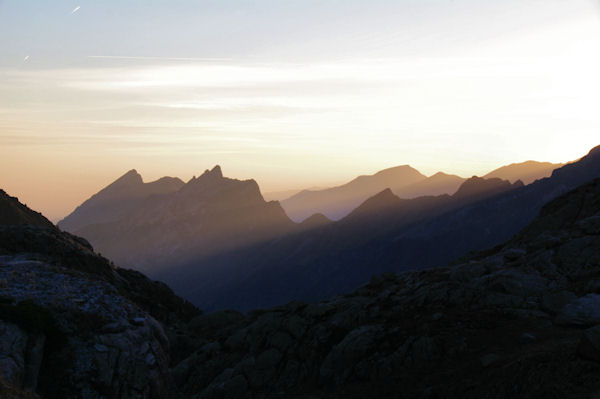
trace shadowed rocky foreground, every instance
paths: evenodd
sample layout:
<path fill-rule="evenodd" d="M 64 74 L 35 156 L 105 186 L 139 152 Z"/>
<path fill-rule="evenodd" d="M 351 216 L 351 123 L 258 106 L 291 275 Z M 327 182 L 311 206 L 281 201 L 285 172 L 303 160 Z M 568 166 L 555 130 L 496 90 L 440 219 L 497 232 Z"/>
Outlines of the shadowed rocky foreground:
<path fill-rule="evenodd" d="M 314 303 L 292 302 L 285 306 L 241 314 L 230 310 L 205 315 L 171 293 L 164 285 L 150 281 L 138 273 L 121 269 L 91 251 L 85 241 L 46 226 L 23 225 L 13 222 L 0 228 L 0 296 L 0 348 L 1 396 L 9 398 L 349 398 L 379 397 L 434 398 L 503 398 L 512 397 L 589 398 L 600 391 L 600 235 L 600 178 L 550 202 L 530 225 L 506 243 L 488 251 L 472 254 L 448 267 L 375 277 L 370 283 L 349 294 Z M 3 194 L 3 203 L 17 201 Z"/>
<path fill-rule="evenodd" d="M 371 283 L 352 293 L 314 304 L 292 303 L 284 307 L 252 312 L 246 316 L 228 311 L 197 317 L 189 324 L 206 342 L 200 349 L 173 369 L 174 382 L 186 388 L 180 397 L 220 398 L 254 397 L 343 398 L 385 397 L 430 398 L 440 397 L 505 398 L 527 397 L 554 398 L 589 397 L 600 390 L 600 280 L 600 179 L 545 205 L 538 219 L 509 242 L 485 253 L 476 254 L 450 267 L 374 278 Z"/>

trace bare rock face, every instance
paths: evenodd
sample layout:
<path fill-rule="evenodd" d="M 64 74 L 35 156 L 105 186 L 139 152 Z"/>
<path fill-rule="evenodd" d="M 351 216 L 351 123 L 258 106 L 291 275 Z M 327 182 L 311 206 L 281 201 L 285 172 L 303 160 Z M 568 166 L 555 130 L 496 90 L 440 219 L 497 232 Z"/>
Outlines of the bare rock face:
<path fill-rule="evenodd" d="M 180 331 L 181 325 L 200 313 L 195 307 L 178 297 L 164 284 L 150 280 L 139 272 L 119 268 L 95 252 L 86 240 L 57 230 L 49 221 L 0 190 L 0 399 L 125 398 L 165 399 L 169 392 L 170 343 L 162 325 Z M 176 354 L 184 352 L 189 345 L 170 330 Z"/>
<path fill-rule="evenodd" d="M 600 295 L 594 294 L 589 294 L 583 297 L 575 299 L 566 305 L 557 317 L 555 322 L 558 324 L 569 325 L 591 326 L 600 324 Z"/>
<path fill-rule="evenodd" d="M 23 386 L 25 378 L 25 360 L 28 337 L 26 333 L 17 326 L 13 324 L 0 321 L 0 336 L 2 336 L 2 340 L 0 340 L 0 375 L 4 381 L 16 386 Z"/>
<path fill-rule="evenodd" d="M 169 342 L 162 327 L 154 318 L 118 293 L 114 286 L 104 281 L 92 279 L 86 274 L 18 256 L 2 256 L 0 260 L 0 277 L 8 282 L 2 290 L 3 301 L 0 310 L 0 377 L 8 384 L 24 391 L 41 393 L 45 397 L 78 398 L 165 398 L 168 393 Z"/>

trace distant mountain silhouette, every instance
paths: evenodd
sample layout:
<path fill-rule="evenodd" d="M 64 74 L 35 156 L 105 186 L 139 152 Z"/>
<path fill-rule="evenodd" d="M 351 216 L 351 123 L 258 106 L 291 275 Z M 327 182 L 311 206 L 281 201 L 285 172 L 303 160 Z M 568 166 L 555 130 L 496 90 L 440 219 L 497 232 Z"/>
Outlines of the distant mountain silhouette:
<path fill-rule="evenodd" d="M 436 196 L 446 194 L 453 194 L 466 179 L 459 176 L 440 172 L 428 177 L 407 165 L 382 170 L 374 175 L 360 176 L 344 185 L 318 190 L 304 190 L 280 201 L 289 217 L 296 221 L 300 221 L 315 213 L 322 213 L 332 220 L 340 220 L 365 200 L 386 188 L 390 188 L 392 192 L 401 198 L 414 198 L 424 196 Z M 504 166 L 486 174 L 483 178 L 498 178 L 514 183 L 520 180 L 526 185 L 541 178 L 550 176 L 551 172 L 562 165 L 545 162 L 529 161 L 521 163 L 516 163 Z"/>
<path fill-rule="evenodd" d="M 513 182 L 520 180 L 526 185 L 531 183 L 536 180 L 550 176 L 553 170 L 554 170 L 564 165 L 562 164 L 555 164 L 547 162 L 539 162 L 530 160 L 522 163 L 515 163 L 498 168 L 483 176 L 485 178 L 493 178 L 495 177 Z"/>
<path fill-rule="evenodd" d="M 340 221 L 319 226 L 309 230 L 294 230 L 291 234 L 255 247 L 208 259 L 201 259 L 182 265 L 173 265 L 156 276 L 172 285 L 179 293 L 206 309 L 233 307 L 246 310 L 271 304 L 283 303 L 289 300 L 319 298 L 341 292 L 365 281 L 372 275 L 372 267 L 376 267 L 378 273 L 390 266 L 386 263 L 374 265 L 369 258 L 382 256 L 372 244 L 398 234 L 417 223 L 461 207 L 485 197 L 485 192 L 492 196 L 521 187 L 520 183 L 512 185 L 505 180 L 473 178 L 462 184 L 468 189 L 459 190 L 459 195 L 426 196 L 413 199 L 401 199 L 387 189 L 370 198 Z"/>
<path fill-rule="evenodd" d="M 342 236 L 349 233 L 362 236 L 361 232 L 366 234 L 368 241 L 388 231 L 392 231 L 464 206 L 468 204 L 524 186 L 519 182 L 512 184 L 507 181 L 499 179 L 486 179 L 474 176 L 464 181 L 453 195 L 425 196 L 409 199 L 402 199 L 392 193 L 391 190 L 387 189 L 367 200 L 339 222 L 339 229 L 343 232 Z"/>
<path fill-rule="evenodd" d="M 600 146 L 580 160 L 555 170 L 551 176 L 526 186 L 519 182 L 511 185 L 499 179 L 472 178 L 464 182 L 454 195 L 431 196 L 412 199 L 400 199 L 389 190 L 385 190 L 367 201 L 340 221 L 298 233 L 220 257 L 174 266 L 160 276 L 170 283 L 180 294 L 207 309 L 234 308 L 245 310 L 263 306 L 284 303 L 292 299 L 311 300 L 343 292 L 358 286 L 379 273 L 424 268 L 446 263 L 473 251 L 489 248 L 508 239 L 532 220 L 545 203 L 574 188 L 600 176 Z"/>
<path fill-rule="evenodd" d="M 202 258 L 230 250 L 255 244 L 286 233 L 295 227 L 277 202 L 265 202 L 255 180 L 242 181 L 223 177 L 220 167 L 216 166 L 211 170 L 206 170 L 201 176 L 193 178 L 177 190 L 157 195 L 146 196 L 126 212 L 122 211 L 116 219 L 111 219 L 116 213 L 102 207 L 102 216 L 106 218 L 105 222 L 89 222 L 83 227 L 72 232 L 89 240 L 98 251 L 123 265 L 134 266 L 138 269 L 151 273 L 158 267 L 191 259 Z M 136 187 L 140 187 L 141 178 L 132 179 L 123 177 L 92 198 L 96 198 L 116 185 L 126 191 L 124 182 L 130 182 Z M 90 221 L 98 221 L 98 216 L 91 213 Z"/>
<path fill-rule="evenodd" d="M 316 213 L 322 213 L 331 219 L 337 220 L 348 214 L 352 210 L 369 197 L 387 188 L 395 191 L 427 178 L 415 169 L 407 165 L 403 165 L 379 171 L 373 175 L 366 175 L 360 176 L 343 185 L 321 190 L 304 190 L 281 202 L 282 206 L 290 218 L 296 221 L 301 221 Z"/>
<path fill-rule="evenodd" d="M 179 178 L 167 177 L 148 183 L 144 183 L 140 174 L 134 169 L 129 171 L 118 179 L 94 195 L 77 208 L 69 215 L 58 223 L 59 228 L 72 232 L 75 232 L 89 225 L 117 220 L 130 212 L 151 196 L 171 193 L 180 189 L 185 184 Z"/>
<path fill-rule="evenodd" d="M 512 184 L 498 178 L 489 179 L 474 177 L 464 181 L 452 194 L 401 199 L 390 186 L 377 191 L 338 222 L 330 222 L 325 215 L 314 215 L 300 225 L 292 222 L 277 202 L 265 202 L 254 180 L 241 181 L 223 177 L 219 166 L 191 180 L 175 192 L 148 198 L 118 220 L 104 223 L 91 224 L 78 231 L 103 253 L 109 255 L 121 264 L 134 267 L 168 283 L 181 295 L 207 310 L 229 308 L 244 310 L 284 303 L 292 299 L 313 300 L 353 289 L 366 281 L 373 275 L 389 271 L 401 271 L 444 264 L 473 251 L 489 248 L 509 238 L 534 218 L 543 204 L 580 185 L 600 176 L 600 148 L 594 148 L 586 157 L 555 170 L 551 176 L 525 186 L 519 180 Z M 410 185 L 429 179 L 406 165 L 374 176 L 363 176 L 328 192 L 336 199 L 336 193 L 355 193 L 351 186 L 371 189 L 392 176 L 405 175 L 415 180 Z M 443 174 L 437 179 L 446 180 Z"/>

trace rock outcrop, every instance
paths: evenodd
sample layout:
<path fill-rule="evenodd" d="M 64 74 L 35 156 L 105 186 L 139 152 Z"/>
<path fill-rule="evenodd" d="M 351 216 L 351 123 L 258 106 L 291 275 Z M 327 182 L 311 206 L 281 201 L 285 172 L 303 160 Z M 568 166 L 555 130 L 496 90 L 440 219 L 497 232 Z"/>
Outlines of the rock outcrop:
<path fill-rule="evenodd" d="M 192 305 L 177 297 L 163 284 L 149 280 L 138 272 L 121 269 L 96 253 L 85 240 L 60 231 L 42 216 L 19 203 L 15 197 L 2 196 L 0 203 L 0 398 L 87 398 L 166 398 L 169 393 L 169 367 L 171 359 L 177 361 L 187 345 L 177 338 L 177 332 L 185 331 L 187 321 L 200 313 Z"/>
<path fill-rule="evenodd" d="M 84 398 L 134 398 L 167 397 L 168 390 L 169 343 L 161 324 L 137 305 L 120 295 L 113 285 L 97 279 L 91 279 L 87 274 L 17 255 L 0 257 L 0 279 L 4 284 L 1 293 L 0 328 L 3 332 L 0 347 L 0 367 L 4 381 L 31 392 L 38 391 L 43 397 Z"/>

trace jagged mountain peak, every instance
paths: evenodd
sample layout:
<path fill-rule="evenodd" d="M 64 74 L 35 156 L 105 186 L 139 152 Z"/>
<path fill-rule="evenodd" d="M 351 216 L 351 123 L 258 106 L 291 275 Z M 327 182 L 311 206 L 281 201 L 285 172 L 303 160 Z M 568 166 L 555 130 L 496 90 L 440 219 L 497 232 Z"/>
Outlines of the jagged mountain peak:
<path fill-rule="evenodd" d="M 198 177 L 194 176 L 188 183 L 204 182 L 213 181 L 211 182 L 218 181 L 224 179 L 221 168 L 218 164 L 211 169 L 207 169 Z"/>
<path fill-rule="evenodd" d="M 209 176 L 215 178 L 223 178 L 223 176 L 221 168 L 218 164 L 211 169 L 212 170 L 206 169 L 205 172 L 199 177 L 205 176 Z"/>
<path fill-rule="evenodd" d="M 232 178 L 224 177 L 220 166 L 216 165 L 211 169 L 206 169 L 203 174 L 197 177 L 193 177 L 181 190 L 181 194 L 187 196 L 192 192 L 194 196 L 203 195 L 212 195 L 218 192 L 225 191 L 231 194 L 229 197 L 234 197 L 241 201 L 245 201 L 249 204 L 251 203 L 264 202 L 258 183 L 254 179 L 242 180 Z"/>

